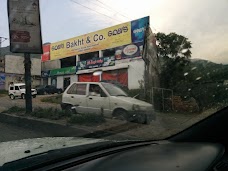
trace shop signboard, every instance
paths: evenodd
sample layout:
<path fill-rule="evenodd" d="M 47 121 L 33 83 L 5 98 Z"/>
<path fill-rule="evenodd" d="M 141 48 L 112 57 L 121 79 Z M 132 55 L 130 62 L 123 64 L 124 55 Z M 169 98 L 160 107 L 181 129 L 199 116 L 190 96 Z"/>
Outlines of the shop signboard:
<path fill-rule="evenodd" d="M 149 22 L 149 17 L 145 17 L 140 19 L 128 22 L 111 27 L 101 30 L 76 37 L 51 44 L 50 51 L 50 60 L 60 59 L 63 58 L 91 52 L 112 48 L 132 43 L 143 42 L 146 28 L 148 26 Z"/>
<path fill-rule="evenodd" d="M 69 67 L 57 69 L 51 70 L 49 75 L 51 76 L 60 75 L 65 75 L 72 74 L 76 73 L 76 66 L 71 66 L 73 67 Z"/>
<path fill-rule="evenodd" d="M 113 56 L 109 57 L 106 57 L 94 59 L 83 61 L 78 62 L 77 66 L 77 70 L 80 70 L 89 69 L 103 67 L 110 66 L 114 66 L 115 64 L 115 57 Z"/>
<path fill-rule="evenodd" d="M 125 59 L 129 58 L 142 57 L 143 49 L 143 42 L 137 42 L 139 43 L 134 43 L 122 46 L 115 48 L 115 59 L 118 60 Z"/>
<path fill-rule="evenodd" d="M 0 89 L 4 89 L 5 87 L 5 80 L 6 78 L 5 73 L 0 73 Z"/>
<path fill-rule="evenodd" d="M 45 44 L 47 45 L 43 45 L 43 54 L 41 56 L 41 61 L 44 62 L 50 60 L 50 44 Z"/>
<path fill-rule="evenodd" d="M 41 71 L 41 76 L 42 78 L 46 78 L 49 77 L 50 71 Z"/>

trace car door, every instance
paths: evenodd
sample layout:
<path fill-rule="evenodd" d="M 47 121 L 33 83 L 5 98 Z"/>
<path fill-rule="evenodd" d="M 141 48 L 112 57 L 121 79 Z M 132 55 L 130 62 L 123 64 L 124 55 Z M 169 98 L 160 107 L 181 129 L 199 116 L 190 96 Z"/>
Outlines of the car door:
<path fill-rule="evenodd" d="M 85 83 L 75 83 L 73 84 L 72 84 L 70 88 L 68 90 L 66 94 L 67 94 L 67 97 L 71 105 L 76 107 L 76 112 L 79 113 L 87 113 L 87 103 L 86 99 L 87 95 L 87 84 Z"/>
<path fill-rule="evenodd" d="M 20 91 L 19 86 L 15 86 L 14 95 L 15 96 L 21 96 L 21 92 Z"/>
<path fill-rule="evenodd" d="M 89 86 L 89 93 L 87 97 L 88 113 L 95 114 L 101 114 L 107 116 L 111 114 L 110 107 L 110 101 L 108 96 L 104 91 L 101 86 L 97 83 L 90 83 Z"/>

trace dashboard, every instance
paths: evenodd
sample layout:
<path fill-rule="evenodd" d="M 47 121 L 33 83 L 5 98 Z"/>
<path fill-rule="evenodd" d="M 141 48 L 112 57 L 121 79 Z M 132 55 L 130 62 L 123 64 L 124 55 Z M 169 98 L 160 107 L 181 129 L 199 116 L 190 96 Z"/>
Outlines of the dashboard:
<path fill-rule="evenodd" d="M 107 171 L 107 170 L 112 171 L 162 171 L 207 171 L 218 170 L 223 169 L 228 169 L 223 167 L 219 167 L 218 162 L 219 164 L 224 154 L 225 150 L 224 146 L 219 144 L 213 143 L 181 143 L 166 141 L 162 141 L 139 147 L 133 149 L 129 149 L 93 160 L 76 166 L 66 170 L 69 171 L 94 171 L 98 170 Z"/>

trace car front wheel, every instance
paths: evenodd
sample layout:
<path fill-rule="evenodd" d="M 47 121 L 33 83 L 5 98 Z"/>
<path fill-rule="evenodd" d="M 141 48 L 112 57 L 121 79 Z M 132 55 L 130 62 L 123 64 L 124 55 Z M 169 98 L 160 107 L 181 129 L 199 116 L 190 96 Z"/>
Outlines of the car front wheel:
<path fill-rule="evenodd" d="M 11 101 L 12 100 L 16 99 L 15 98 L 15 97 L 12 93 L 10 96 Z"/>

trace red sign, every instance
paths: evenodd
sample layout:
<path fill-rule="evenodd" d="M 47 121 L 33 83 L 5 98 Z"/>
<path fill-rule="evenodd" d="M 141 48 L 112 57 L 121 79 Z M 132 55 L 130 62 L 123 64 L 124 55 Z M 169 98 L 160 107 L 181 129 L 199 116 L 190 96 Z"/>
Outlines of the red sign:
<path fill-rule="evenodd" d="M 12 30 L 11 32 L 10 30 L 11 40 L 13 42 L 21 42 L 25 43 L 30 42 L 30 36 L 29 32 L 25 31 L 18 31 Z"/>
<path fill-rule="evenodd" d="M 46 44 L 48 45 L 43 45 L 43 53 L 41 57 L 41 60 L 42 62 L 50 60 L 50 44 Z"/>

